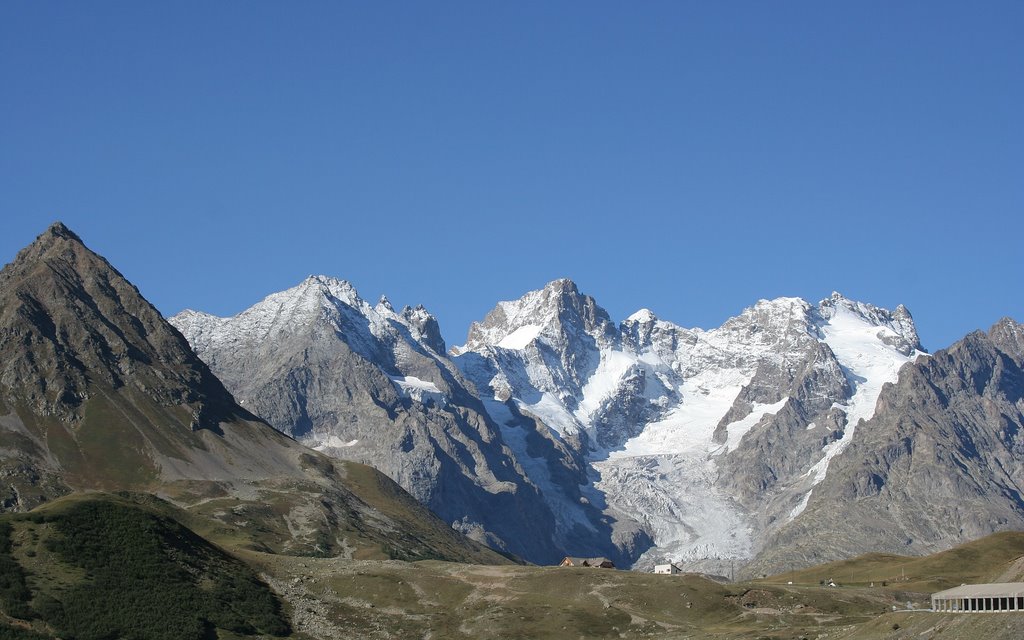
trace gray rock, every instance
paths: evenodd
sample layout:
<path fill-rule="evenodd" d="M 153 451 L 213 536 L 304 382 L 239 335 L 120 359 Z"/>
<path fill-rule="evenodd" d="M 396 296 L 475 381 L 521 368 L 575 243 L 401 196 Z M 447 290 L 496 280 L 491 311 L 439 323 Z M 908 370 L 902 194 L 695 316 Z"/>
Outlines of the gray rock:
<path fill-rule="evenodd" d="M 841 558 L 867 551 L 919 554 L 931 553 L 996 531 L 1024 528 L 1024 464 L 1024 372 L 1021 367 L 1021 325 L 1005 318 L 988 333 L 975 332 L 949 348 L 902 368 L 897 384 L 887 386 L 880 396 L 874 417 L 858 427 L 856 440 L 833 462 L 826 479 L 814 489 L 805 512 L 775 533 L 750 567 L 750 573 L 773 570 L 792 562 L 799 565 Z"/>

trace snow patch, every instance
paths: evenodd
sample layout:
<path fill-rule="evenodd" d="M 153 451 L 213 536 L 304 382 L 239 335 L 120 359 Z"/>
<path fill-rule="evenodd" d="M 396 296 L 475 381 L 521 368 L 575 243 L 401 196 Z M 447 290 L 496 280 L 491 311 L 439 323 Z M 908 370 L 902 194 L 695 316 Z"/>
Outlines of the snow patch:
<path fill-rule="evenodd" d="M 737 448 L 741 440 L 765 415 L 778 413 L 789 400 L 788 397 L 772 404 L 759 404 L 755 405 L 751 413 L 742 419 L 731 423 L 726 427 L 728 435 L 724 450 L 726 453 Z"/>
<path fill-rule="evenodd" d="M 345 448 L 355 446 L 360 441 L 357 439 L 346 441 L 335 435 L 330 435 L 312 447 L 314 449 L 318 451 L 324 451 L 325 449 L 336 448 Z"/>
<path fill-rule="evenodd" d="M 559 435 L 569 435 L 581 432 L 582 427 L 560 400 L 551 393 L 540 393 L 532 403 L 516 398 L 514 400 L 521 411 L 533 415 Z"/>
<path fill-rule="evenodd" d="M 599 409 L 604 400 L 610 397 L 618 390 L 620 382 L 627 372 L 637 364 L 638 359 L 634 355 L 615 350 L 602 351 L 598 368 L 587 381 L 582 390 L 582 399 L 579 403 L 576 415 L 581 421 L 586 421 Z"/>
<path fill-rule="evenodd" d="M 799 515 L 805 510 L 807 506 L 813 490 L 810 490 L 806 492 L 801 501 L 790 513 L 786 522 L 791 521 Z"/>
<path fill-rule="evenodd" d="M 634 313 L 627 318 L 627 322 L 635 322 L 643 324 L 651 322 L 657 319 L 655 315 L 649 309 L 643 308 Z"/>
<path fill-rule="evenodd" d="M 401 394 L 414 400 L 421 403 L 426 403 L 429 399 L 441 405 L 446 405 L 446 399 L 444 395 L 433 382 L 423 380 L 413 376 L 388 376 L 396 386 Z"/>
<path fill-rule="evenodd" d="M 520 327 L 499 341 L 496 346 L 507 349 L 516 350 L 520 350 L 524 349 L 539 335 L 542 330 L 542 326 L 530 324 Z"/>

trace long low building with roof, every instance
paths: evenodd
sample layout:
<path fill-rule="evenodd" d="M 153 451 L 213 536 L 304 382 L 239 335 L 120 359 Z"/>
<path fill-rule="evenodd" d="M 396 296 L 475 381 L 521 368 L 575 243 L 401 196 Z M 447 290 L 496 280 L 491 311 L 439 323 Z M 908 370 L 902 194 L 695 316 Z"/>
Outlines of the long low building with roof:
<path fill-rule="evenodd" d="M 567 567 L 581 567 L 604 568 L 615 568 L 614 562 L 604 557 L 588 558 L 566 556 L 560 564 L 560 566 Z"/>
<path fill-rule="evenodd" d="M 1024 583 L 1020 582 L 1013 583 L 992 583 L 986 584 L 964 585 L 935 593 L 931 597 L 933 611 L 942 612 L 1001 612 L 1024 611 Z"/>

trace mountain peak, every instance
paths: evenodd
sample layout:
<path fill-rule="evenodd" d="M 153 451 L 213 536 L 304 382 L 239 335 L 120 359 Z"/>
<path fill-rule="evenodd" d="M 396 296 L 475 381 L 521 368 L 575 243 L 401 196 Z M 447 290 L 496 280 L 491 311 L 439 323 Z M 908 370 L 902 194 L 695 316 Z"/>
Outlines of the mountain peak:
<path fill-rule="evenodd" d="M 54 251 L 60 251 L 65 259 L 76 261 L 80 253 L 83 257 L 87 254 L 93 256 L 93 260 L 103 264 L 107 268 L 114 270 L 105 260 L 89 251 L 82 241 L 80 237 L 59 221 L 52 224 L 31 243 L 20 250 L 8 268 L 20 264 L 36 263 L 52 256 Z"/>
<path fill-rule="evenodd" d="M 447 348 L 444 341 L 436 318 L 422 305 L 418 304 L 414 307 L 406 306 L 402 309 L 401 318 L 413 333 L 416 338 L 431 348 L 438 354 L 445 354 Z"/>
<path fill-rule="evenodd" d="M 575 295 L 579 295 L 579 291 L 574 281 L 568 278 L 559 278 L 548 283 L 544 288 L 544 290 L 562 293 L 569 293 Z"/>
<path fill-rule="evenodd" d="M 1018 323 L 1010 317 L 1005 317 L 1000 320 L 989 330 L 988 334 L 990 338 L 1000 350 L 1018 360 L 1024 359 L 1024 325 Z"/>
<path fill-rule="evenodd" d="M 625 320 L 628 322 L 633 322 L 642 324 L 646 324 L 658 320 L 657 316 L 650 310 L 646 308 L 642 308 L 631 315 Z"/>
<path fill-rule="evenodd" d="M 62 238 L 75 241 L 81 243 L 81 238 L 60 221 L 54 221 L 40 237 L 53 237 Z"/>
<path fill-rule="evenodd" d="M 904 305 L 900 304 L 893 311 L 867 303 L 860 302 L 847 298 L 834 291 L 832 296 L 823 300 L 819 304 L 817 312 L 824 321 L 833 322 L 844 315 L 856 318 L 860 321 L 879 328 L 883 332 L 878 334 L 884 342 L 893 346 L 906 355 L 919 351 L 923 351 L 912 315 Z"/>
<path fill-rule="evenodd" d="M 361 307 L 364 303 L 357 290 L 349 281 L 325 275 L 311 275 L 296 286 L 281 292 L 269 295 L 264 301 L 280 303 L 295 300 L 307 299 L 311 300 L 336 299 L 350 306 Z"/>
<path fill-rule="evenodd" d="M 310 275 L 299 284 L 298 287 L 325 287 L 329 289 L 339 288 L 349 290 L 354 290 L 354 286 L 349 281 L 326 275 Z"/>
<path fill-rule="evenodd" d="M 163 406 L 202 403 L 208 399 L 220 405 L 230 404 L 230 396 L 193 352 L 186 341 L 136 289 L 102 257 L 89 250 L 77 235 L 59 221 L 52 225 L 0 272 L 0 379 L 4 384 L 1 390 L 17 402 L 24 402 L 38 413 L 73 420 L 81 417 L 80 408 L 99 389 L 117 389 L 128 386 L 141 391 Z"/>
<path fill-rule="evenodd" d="M 382 294 L 380 297 L 376 306 L 380 309 L 392 313 L 396 312 L 394 308 L 387 296 Z"/>
<path fill-rule="evenodd" d="M 594 336 L 607 336 L 614 332 L 614 328 L 606 311 L 598 305 L 592 297 L 580 293 L 575 283 L 566 277 L 549 282 L 541 289 L 528 292 L 517 300 L 499 302 L 497 306 L 489 312 L 482 322 L 474 322 L 470 328 L 466 344 L 456 349 L 457 354 L 487 345 L 513 349 L 522 349 L 542 334 L 558 341 L 569 339 L 569 335 L 590 334 Z"/>

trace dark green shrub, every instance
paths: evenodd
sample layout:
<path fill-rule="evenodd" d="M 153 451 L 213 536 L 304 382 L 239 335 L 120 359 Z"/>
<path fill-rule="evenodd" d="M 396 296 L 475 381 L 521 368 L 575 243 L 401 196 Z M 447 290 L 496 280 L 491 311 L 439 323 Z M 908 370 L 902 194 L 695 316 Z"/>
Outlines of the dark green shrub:
<path fill-rule="evenodd" d="M 31 599 L 31 593 L 27 586 L 25 573 L 19 563 L 10 555 L 11 547 L 10 535 L 12 530 L 11 525 L 5 522 L 0 522 L 0 608 L 13 618 L 30 619 L 33 614 L 28 604 Z"/>
<path fill-rule="evenodd" d="M 170 518 L 113 502 L 98 501 L 75 504 L 52 522 L 58 535 L 44 540 L 45 546 L 65 563 L 85 570 L 86 579 L 56 597 L 37 600 L 37 612 L 63 636 L 84 640 L 100 640 L 110 638 L 167 640 L 192 639 L 203 640 L 214 635 L 214 626 L 245 635 L 255 634 L 286 635 L 290 630 L 277 599 L 250 569 Z"/>

